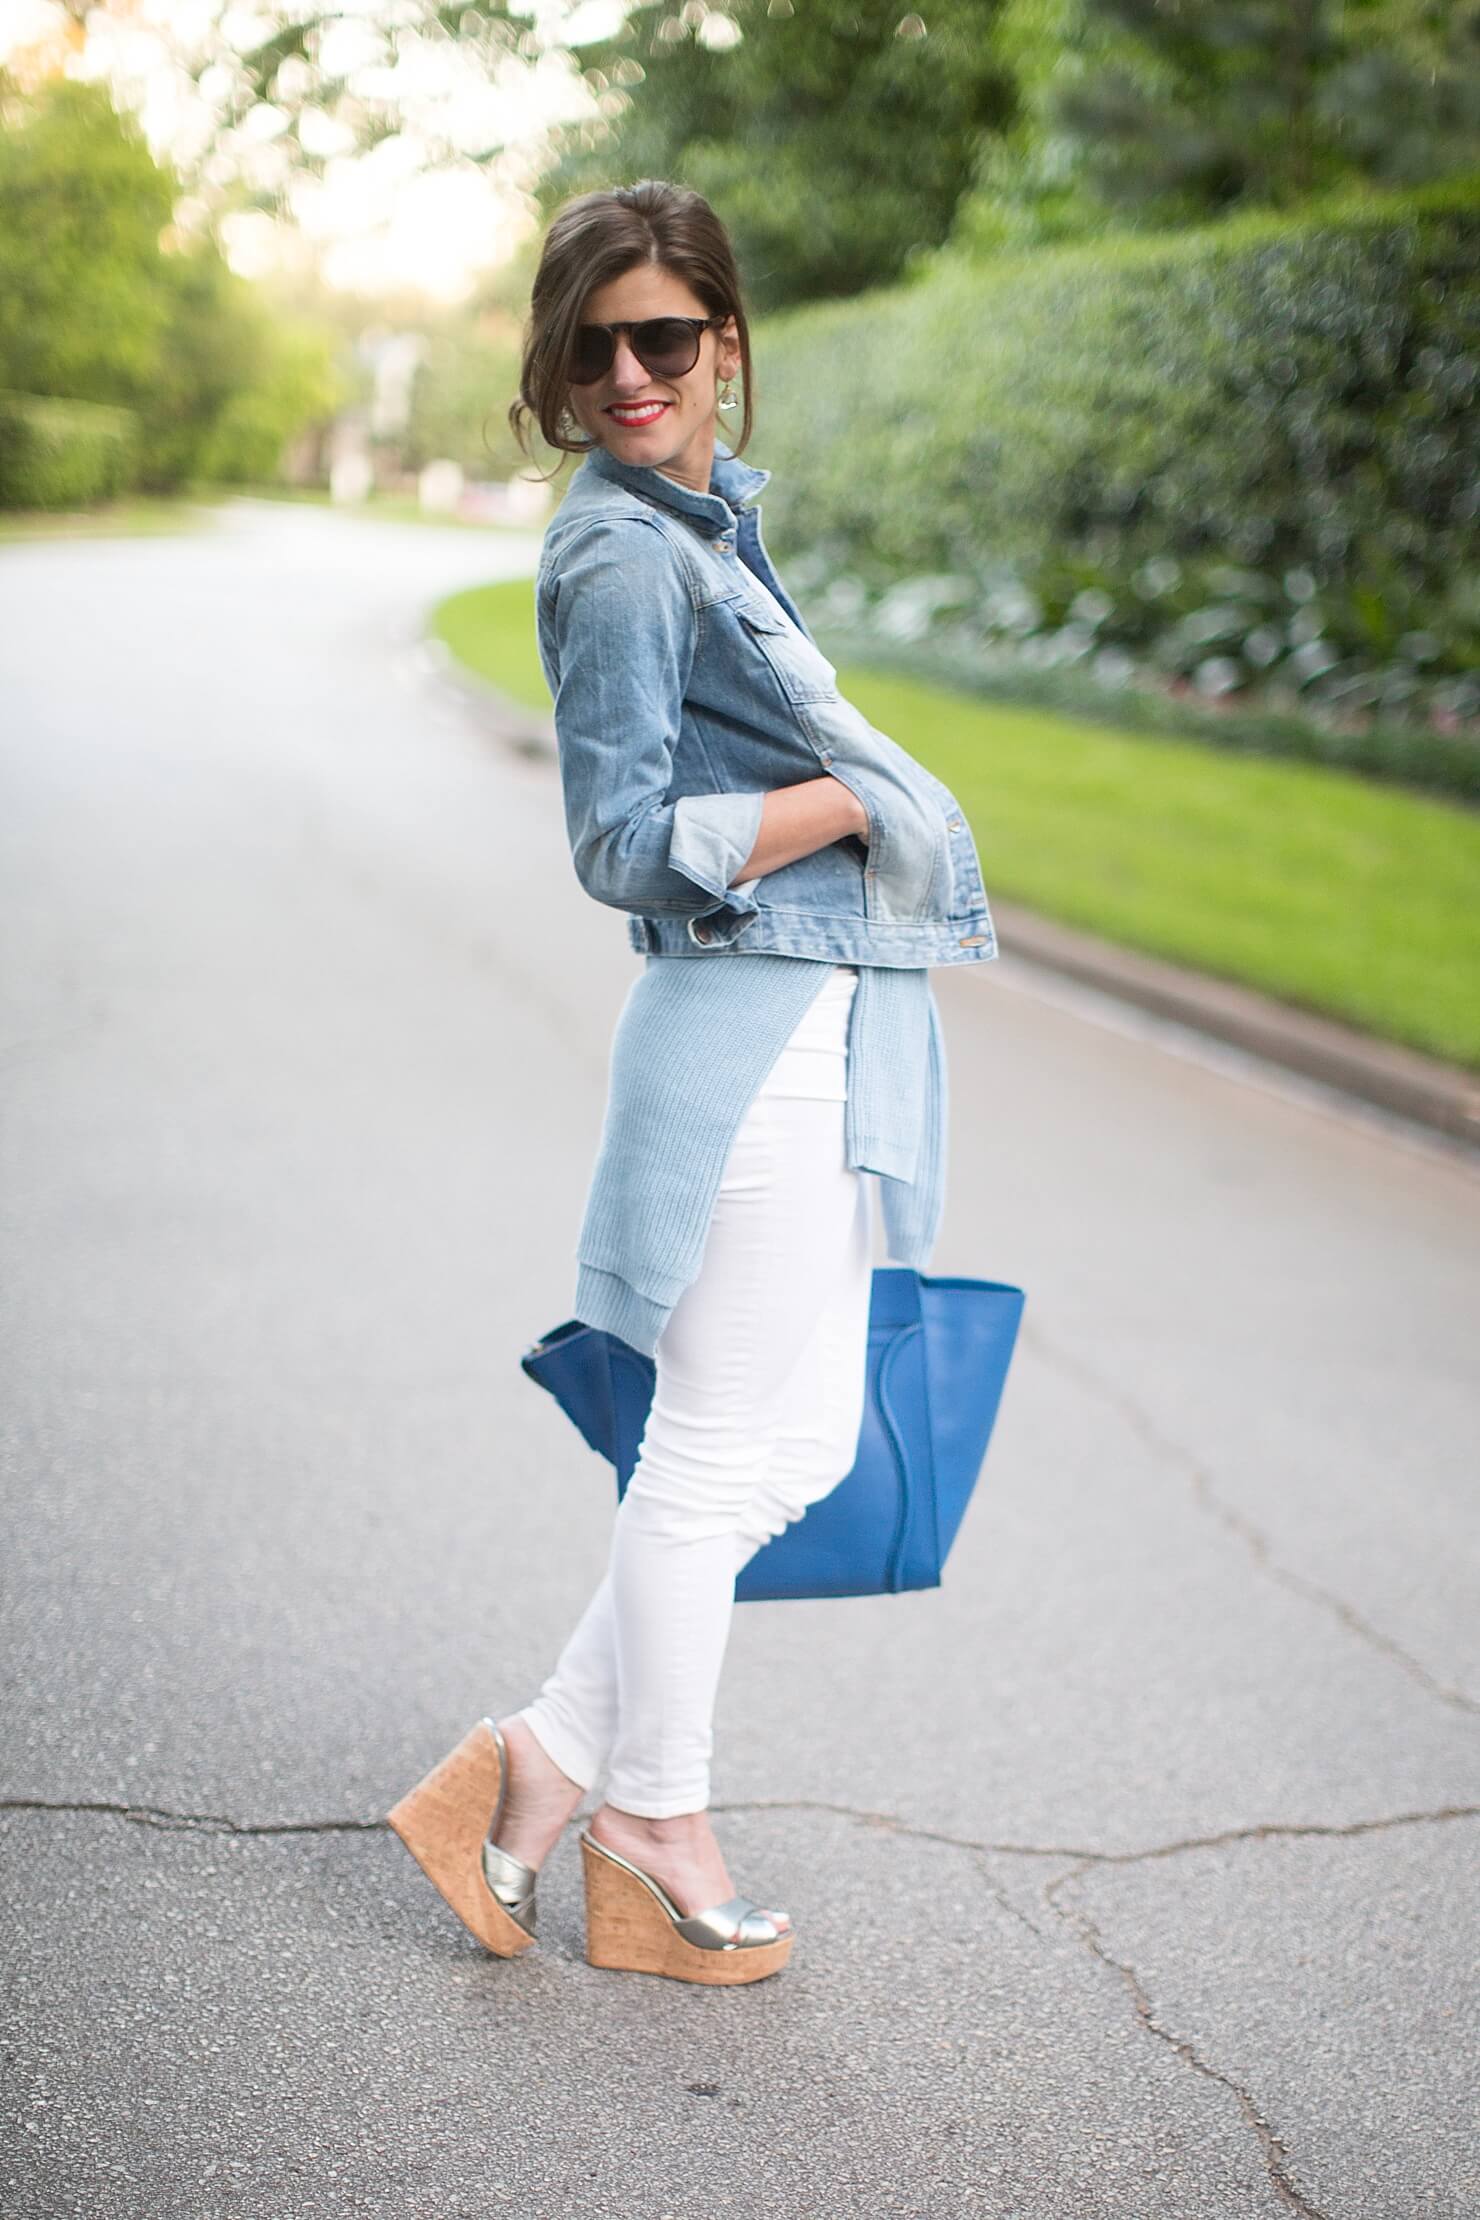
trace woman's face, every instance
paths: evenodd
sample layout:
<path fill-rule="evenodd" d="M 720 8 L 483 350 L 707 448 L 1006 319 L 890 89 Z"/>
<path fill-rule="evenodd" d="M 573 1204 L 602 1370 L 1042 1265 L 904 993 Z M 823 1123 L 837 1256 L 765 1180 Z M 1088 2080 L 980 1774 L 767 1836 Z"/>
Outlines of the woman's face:
<path fill-rule="evenodd" d="M 615 354 L 609 370 L 595 384 L 570 387 L 568 404 L 582 430 L 623 460 L 656 468 L 701 492 L 709 489 L 717 421 L 716 403 L 719 384 L 738 375 L 742 361 L 733 316 L 722 328 L 703 330 L 695 366 L 679 378 L 656 378 L 634 356 L 627 331 L 614 335 Z M 702 317 L 710 313 L 684 280 L 662 267 L 643 263 L 595 290 L 585 299 L 581 320 L 609 324 L 666 315 Z"/>

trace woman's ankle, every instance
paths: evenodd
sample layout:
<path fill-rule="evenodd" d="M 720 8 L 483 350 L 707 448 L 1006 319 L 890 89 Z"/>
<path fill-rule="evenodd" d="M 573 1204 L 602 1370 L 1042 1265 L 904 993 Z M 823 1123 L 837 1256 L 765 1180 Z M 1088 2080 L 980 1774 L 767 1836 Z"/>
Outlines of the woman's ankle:
<path fill-rule="evenodd" d="M 561 1768 L 523 1713 L 516 1713 L 496 1722 L 513 1756 L 523 1760 L 525 1768 L 534 1771 L 547 1792 L 559 1787 L 578 1798 L 586 1793 L 585 1786 Z"/>
<path fill-rule="evenodd" d="M 723 1853 L 714 1836 L 707 1809 L 663 1817 L 646 1817 L 608 1802 L 594 1814 L 589 1830 L 596 1842 L 626 1858 L 665 1887 L 684 1916 L 731 1898 L 735 1893 Z"/>

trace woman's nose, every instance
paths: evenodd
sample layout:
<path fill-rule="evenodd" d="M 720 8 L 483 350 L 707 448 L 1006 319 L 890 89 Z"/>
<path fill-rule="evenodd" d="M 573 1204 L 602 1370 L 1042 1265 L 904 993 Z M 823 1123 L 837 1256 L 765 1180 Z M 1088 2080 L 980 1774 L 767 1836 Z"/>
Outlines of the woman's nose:
<path fill-rule="evenodd" d="M 620 332 L 614 335 L 614 355 L 611 371 L 612 384 L 618 395 L 640 393 L 651 384 L 651 376 L 632 351 L 628 335 Z"/>

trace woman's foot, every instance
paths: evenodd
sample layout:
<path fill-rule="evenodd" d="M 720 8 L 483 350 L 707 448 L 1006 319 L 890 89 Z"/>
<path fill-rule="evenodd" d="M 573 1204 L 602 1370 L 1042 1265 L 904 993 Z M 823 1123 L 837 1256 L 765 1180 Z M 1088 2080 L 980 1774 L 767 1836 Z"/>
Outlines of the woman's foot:
<path fill-rule="evenodd" d="M 491 1824 L 488 1836 L 503 1850 L 537 1871 L 582 1800 L 585 1790 L 558 1767 L 521 1716 L 514 1715 L 497 1722 L 508 1752 L 508 1779 L 496 1835 Z"/>
<path fill-rule="evenodd" d="M 728 1902 L 737 1895 L 706 1811 L 654 1819 L 630 1813 L 604 1802 L 588 1823 L 588 1830 L 596 1842 L 630 1861 L 664 1888 L 684 1917 Z M 784 1932 L 791 1924 L 786 1913 L 761 1906 Z"/>

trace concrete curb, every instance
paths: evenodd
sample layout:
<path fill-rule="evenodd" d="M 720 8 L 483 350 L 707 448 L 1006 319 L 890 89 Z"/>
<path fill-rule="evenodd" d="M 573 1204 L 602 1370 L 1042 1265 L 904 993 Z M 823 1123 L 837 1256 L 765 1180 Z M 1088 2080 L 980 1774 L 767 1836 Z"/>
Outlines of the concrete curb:
<path fill-rule="evenodd" d="M 492 736 L 521 754 L 559 759 L 554 723 L 551 713 L 523 705 L 490 684 L 462 663 L 437 636 L 425 633 L 419 645 L 429 670 L 472 711 L 479 724 Z"/>
<path fill-rule="evenodd" d="M 988 894 L 1003 954 L 1017 953 L 1138 1007 L 1155 1012 L 1480 1150 L 1480 1075 L 1243 987 L 1110 942 Z M 523 755 L 558 757 L 551 715 L 515 703 L 457 664 L 439 642 L 429 641 L 440 669 L 494 735 Z"/>
<path fill-rule="evenodd" d="M 1480 1149 L 1480 1076 L 1249 989 L 1103 940 L 989 896 L 1004 952 L 1019 952 L 1062 973 L 1449 1136 Z"/>

